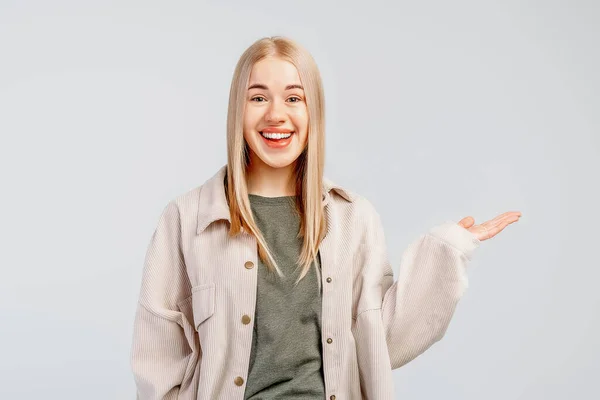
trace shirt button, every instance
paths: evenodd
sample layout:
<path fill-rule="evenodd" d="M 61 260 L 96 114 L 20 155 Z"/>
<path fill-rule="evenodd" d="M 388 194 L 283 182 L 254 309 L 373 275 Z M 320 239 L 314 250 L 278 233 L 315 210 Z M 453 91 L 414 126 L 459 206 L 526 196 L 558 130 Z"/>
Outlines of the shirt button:
<path fill-rule="evenodd" d="M 336 396 L 335 395 L 331 395 L 330 398 L 330 400 L 335 400 L 336 398 Z"/>
<path fill-rule="evenodd" d="M 327 277 L 326 281 L 329 283 L 333 280 L 332 279 L 331 277 Z"/>
<path fill-rule="evenodd" d="M 250 323 L 251 319 L 248 315 L 243 315 L 241 320 L 244 325 L 246 325 Z"/>
<path fill-rule="evenodd" d="M 327 341 L 328 344 L 331 344 L 333 342 L 332 338 L 328 338 Z"/>
<path fill-rule="evenodd" d="M 234 379 L 234 383 L 238 386 L 242 386 L 244 382 L 243 378 L 239 376 Z"/>
<path fill-rule="evenodd" d="M 244 265 L 246 269 L 252 269 L 254 267 L 254 263 L 251 261 L 246 261 Z"/>

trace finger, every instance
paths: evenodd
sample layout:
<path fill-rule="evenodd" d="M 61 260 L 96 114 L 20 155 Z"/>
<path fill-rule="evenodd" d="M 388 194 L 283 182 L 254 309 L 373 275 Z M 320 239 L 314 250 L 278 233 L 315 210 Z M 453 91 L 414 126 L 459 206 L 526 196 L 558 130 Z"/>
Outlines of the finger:
<path fill-rule="evenodd" d="M 463 228 L 467 228 L 471 227 L 474 223 L 474 221 L 473 217 L 469 216 L 467 216 L 459 221 L 458 224 L 462 226 Z"/>
<path fill-rule="evenodd" d="M 490 238 L 494 236 L 500 232 L 507 226 L 519 220 L 519 216 L 515 215 L 508 215 L 499 221 L 493 222 L 488 221 L 488 223 L 480 224 L 485 228 L 488 233 L 489 237 Z"/>
<path fill-rule="evenodd" d="M 518 220 L 519 217 L 520 219 L 521 213 L 517 211 L 518 212 L 507 212 L 500 215 L 488 221 L 484 222 L 488 228 L 492 227 L 504 222 L 506 220 L 514 220 L 512 219 Z"/>
<path fill-rule="evenodd" d="M 513 216 L 517 216 L 519 217 L 523 214 L 519 211 L 510 211 L 499 215 L 491 220 L 489 221 L 494 221 L 501 220 L 504 218 Z"/>

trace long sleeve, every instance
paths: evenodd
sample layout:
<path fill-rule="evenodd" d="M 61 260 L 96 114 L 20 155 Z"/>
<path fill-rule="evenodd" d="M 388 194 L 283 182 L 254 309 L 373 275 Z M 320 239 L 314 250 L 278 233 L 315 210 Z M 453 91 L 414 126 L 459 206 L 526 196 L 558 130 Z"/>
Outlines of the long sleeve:
<path fill-rule="evenodd" d="M 196 346 L 194 342 L 193 326 L 190 322 L 190 313 L 191 286 L 187 274 L 181 248 L 181 238 L 179 209 L 175 203 L 171 201 L 164 209 L 148 247 L 145 259 L 141 287 L 134 324 L 133 340 L 130 361 L 136 385 L 138 400 L 179 399 L 182 391 L 194 390 L 183 385 L 189 385 L 189 378 L 193 373 Z"/>
<path fill-rule="evenodd" d="M 379 214 L 373 210 L 369 219 L 370 256 L 371 266 L 377 268 L 381 283 L 382 304 L 381 311 L 388 350 L 392 369 L 398 368 L 412 360 L 425 351 L 444 336 L 459 301 L 468 285 L 465 267 L 470 260 L 475 248 L 481 243 L 471 232 L 452 221 L 447 221 L 440 225 L 434 227 L 409 245 L 402 255 L 398 278 L 394 283 L 394 277 L 387 253 L 383 228 Z"/>

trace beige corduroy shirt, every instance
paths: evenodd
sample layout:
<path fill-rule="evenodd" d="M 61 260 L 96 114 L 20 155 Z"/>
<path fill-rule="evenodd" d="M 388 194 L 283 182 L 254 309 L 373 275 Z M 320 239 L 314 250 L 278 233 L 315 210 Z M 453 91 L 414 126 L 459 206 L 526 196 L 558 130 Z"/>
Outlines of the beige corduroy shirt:
<path fill-rule="evenodd" d="M 236 237 L 228 237 L 230 213 L 226 202 L 223 180 L 227 169 L 225 165 L 204 184 L 176 197 L 164 208 L 147 250 L 138 305 L 135 317 L 131 362 L 139 400 L 169 399 L 188 400 L 243 399 L 250 358 L 256 301 L 258 256 L 256 239 L 244 231 Z M 421 354 L 444 336 L 456 307 L 468 284 L 465 268 L 480 241 L 470 232 L 453 221 L 447 221 L 432 228 L 409 245 L 402 255 L 397 281 L 388 259 L 381 218 L 370 201 L 324 178 L 323 192 L 328 231 L 320 246 L 322 291 L 322 344 L 326 400 L 366 399 L 385 400 L 394 398 L 392 369 L 399 368 Z"/>

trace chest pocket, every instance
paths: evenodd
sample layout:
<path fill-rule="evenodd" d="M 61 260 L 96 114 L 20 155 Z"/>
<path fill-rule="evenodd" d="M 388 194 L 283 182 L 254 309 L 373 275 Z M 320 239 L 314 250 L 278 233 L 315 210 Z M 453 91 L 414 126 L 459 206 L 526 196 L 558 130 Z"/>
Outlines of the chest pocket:
<path fill-rule="evenodd" d="M 198 330 L 199 326 L 207 319 L 214 314 L 215 308 L 215 282 L 208 283 L 199 285 L 192 288 L 192 302 L 194 325 L 195 329 Z"/>

